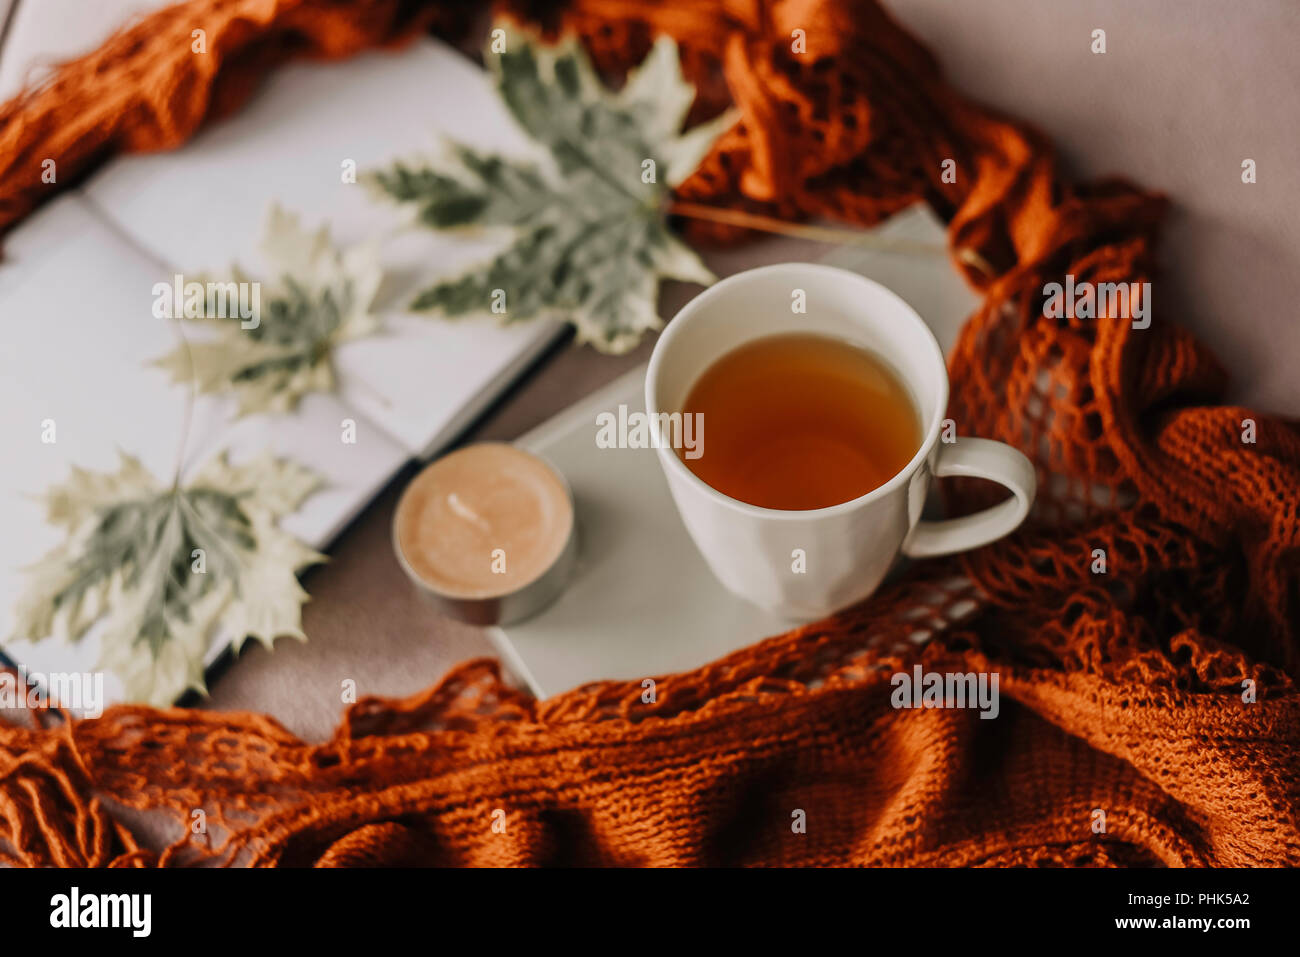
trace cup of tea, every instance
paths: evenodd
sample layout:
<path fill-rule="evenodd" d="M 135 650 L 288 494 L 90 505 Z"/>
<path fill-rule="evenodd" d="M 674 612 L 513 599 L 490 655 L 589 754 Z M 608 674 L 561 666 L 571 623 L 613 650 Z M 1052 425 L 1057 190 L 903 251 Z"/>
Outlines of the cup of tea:
<path fill-rule="evenodd" d="M 740 272 L 713 285 L 682 308 L 658 339 L 649 364 L 645 387 L 648 418 L 657 432 L 657 453 L 683 522 L 715 575 L 730 591 L 783 618 L 810 621 L 864 598 L 878 587 L 899 554 L 923 559 L 979 547 L 1011 533 L 1027 516 L 1037 488 L 1033 466 L 1020 451 L 1000 442 L 967 437 L 940 442 L 949 389 L 945 360 L 932 332 L 908 304 L 881 284 L 849 271 L 818 264 L 786 263 Z M 921 520 L 932 475 L 991 479 L 1011 491 L 1009 499 L 976 514 L 943 521 Z M 689 448 L 674 438 L 684 433 L 693 437 Z"/>

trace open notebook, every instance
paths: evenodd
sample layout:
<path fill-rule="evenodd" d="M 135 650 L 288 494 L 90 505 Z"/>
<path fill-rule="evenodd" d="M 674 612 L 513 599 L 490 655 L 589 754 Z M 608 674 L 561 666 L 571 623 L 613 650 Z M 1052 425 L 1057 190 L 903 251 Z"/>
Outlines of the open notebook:
<path fill-rule="evenodd" d="M 281 525 L 315 548 L 324 548 L 408 459 L 433 454 L 466 427 L 561 331 L 557 324 L 534 322 L 507 327 L 489 318 L 450 321 L 405 313 L 403 307 L 421 283 L 489 254 L 492 246 L 402 226 L 402 214 L 340 175 L 348 160 L 360 170 L 435 149 L 440 136 L 516 155 L 529 148 L 482 72 L 462 55 L 431 40 L 401 52 L 368 54 L 342 64 L 297 64 L 277 72 L 241 113 L 217 124 L 175 153 L 120 158 L 81 188 L 44 207 L 8 238 L 0 275 L 0 448 L 7 450 L 0 474 L 0 639 L 5 657 L 36 673 L 92 671 L 101 651 L 94 630 L 81 643 L 9 642 L 15 601 L 25 585 L 21 568 L 37 560 L 60 539 L 35 497 L 67 477 L 71 466 L 112 471 L 119 449 L 136 457 L 164 482 L 175 467 L 187 390 L 147 364 L 175 347 L 176 330 L 152 314 L 153 285 L 177 274 L 223 273 L 234 261 L 257 277 L 266 274 L 257 251 L 271 203 L 298 214 L 308 229 L 327 223 L 340 247 L 378 238 L 387 279 L 380 295 L 385 332 L 341 346 L 335 355 L 340 385 L 335 395 L 309 395 L 294 413 L 234 418 L 235 401 L 225 396 L 200 396 L 194 410 L 181 472 L 191 473 L 224 447 L 236 462 L 268 450 L 314 469 L 329 483 Z M 121 700 L 121 686 L 112 674 L 104 676 L 106 702 Z M 343 419 L 356 421 L 356 444 L 339 440 Z M 234 636 L 215 638 L 207 660 L 214 660 Z"/>

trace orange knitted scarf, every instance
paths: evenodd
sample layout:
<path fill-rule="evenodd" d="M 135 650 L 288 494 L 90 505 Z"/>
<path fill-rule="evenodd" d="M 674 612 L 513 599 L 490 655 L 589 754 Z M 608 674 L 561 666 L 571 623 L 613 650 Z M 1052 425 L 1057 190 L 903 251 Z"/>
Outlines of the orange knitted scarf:
<path fill-rule="evenodd" d="M 366 700 L 349 709 L 331 741 L 310 747 L 259 715 L 116 707 L 99 719 L 0 727 L 0 835 L 12 861 L 34 865 L 172 864 L 207 860 L 259 864 L 1101 864 L 1300 864 L 1297 548 L 1300 544 L 1300 436 L 1294 424 L 1217 403 L 1226 383 L 1217 362 L 1163 313 L 1142 331 L 1119 319 L 1044 319 L 1043 286 L 1068 274 L 1093 282 L 1150 280 L 1163 199 L 1122 181 L 1068 183 L 1043 138 L 968 101 L 944 82 L 933 58 L 869 0 L 706 0 L 670 5 L 644 0 L 576 0 L 562 7 L 518 0 L 508 12 L 551 30 L 576 30 L 611 75 L 639 60 L 658 31 L 675 36 L 698 94 L 697 119 L 734 102 L 743 115 L 680 196 L 787 218 L 828 217 L 865 225 L 920 199 L 948 220 L 952 248 L 978 252 L 995 276 L 953 259 L 984 297 L 951 355 L 952 415 L 962 431 L 1015 443 L 1037 463 L 1041 495 L 1032 521 L 1011 539 L 967 556 L 923 563 L 861 605 L 692 672 L 660 678 L 655 703 L 643 703 L 641 682 L 604 682 L 537 703 L 503 686 L 493 662 L 470 661 L 425 694 L 403 701 Z M 469 4 L 367 0 L 191 0 L 144 20 L 0 111 L 0 227 L 13 224 L 45 196 L 39 161 L 55 157 L 62 182 L 116 151 L 162 149 L 184 142 L 209 115 L 235 106 L 270 65 L 291 55 L 337 57 L 434 27 L 455 38 L 467 27 Z M 894 710 L 889 675 L 919 663 L 931 671 L 992 671 L 1001 675 L 1002 715 L 984 722 L 974 710 Z M 161 851 L 143 848 L 134 828 L 140 812 L 172 819 L 176 842 Z M 961 511 L 986 505 L 985 488 L 953 485 L 949 504 Z M 206 28 L 210 56 L 190 55 L 189 34 Z M 189 833 L 190 812 L 205 811 L 207 834 Z M 943 160 L 956 160 L 956 183 L 940 182 Z M 1096 548 L 1107 552 L 1108 574 L 1091 571 Z M 792 53 L 793 30 L 806 31 L 807 53 Z M 1245 418 L 1255 419 L 1257 442 L 1242 442 Z"/>

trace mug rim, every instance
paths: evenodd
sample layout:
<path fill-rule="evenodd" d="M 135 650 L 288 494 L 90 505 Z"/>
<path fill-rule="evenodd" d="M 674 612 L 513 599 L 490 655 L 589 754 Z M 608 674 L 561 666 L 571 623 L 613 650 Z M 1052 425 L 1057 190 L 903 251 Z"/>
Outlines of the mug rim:
<path fill-rule="evenodd" d="M 785 262 L 748 269 L 719 280 L 681 307 L 659 335 L 648 364 L 645 381 L 646 411 L 658 421 L 659 410 L 655 396 L 655 385 L 667 347 L 703 306 L 726 293 L 728 289 L 768 274 L 787 272 L 820 272 L 836 280 L 862 284 L 880 291 L 911 321 L 922 329 L 933 364 L 937 368 L 935 408 L 918 449 L 910 460 L 886 482 L 856 498 L 824 508 L 798 510 L 765 508 L 735 499 L 711 486 L 689 469 L 673 449 L 658 442 L 657 451 L 669 469 L 716 502 L 742 514 L 758 518 L 789 520 L 830 518 L 850 512 L 888 495 L 908 482 L 933 449 L 946 413 L 949 394 L 949 381 L 945 359 L 934 333 L 914 308 L 891 289 L 879 282 L 852 271 L 823 263 Z M 910 381 L 895 370 L 904 383 Z"/>

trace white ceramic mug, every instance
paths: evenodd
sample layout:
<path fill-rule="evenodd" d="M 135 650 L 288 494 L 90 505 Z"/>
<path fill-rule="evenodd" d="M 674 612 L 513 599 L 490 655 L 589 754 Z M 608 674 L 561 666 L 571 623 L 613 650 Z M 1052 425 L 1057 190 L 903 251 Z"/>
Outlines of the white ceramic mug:
<path fill-rule="evenodd" d="M 1013 531 L 1027 515 L 1037 487 L 1033 467 L 1021 452 L 1000 442 L 964 437 L 953 443 L 939 442 L 950 389 L 943 355 L 931 331 L 911 307 L 887 288 L 858 274 L 825 265 L 787 263 L 742 272 L 718 282 L 684 306 L 661 335 L 650 359 L 645 388 L 650 422 L 663 423 L 658 414 L 680 412 L 691 387 L 714 361 L 746 342 L 775 334 L 801 332 L 827 335 L 866 348 L 885 360 L 905 383 L 924 428 L 924 440 L 908 464 L 888 482 L 859 497 L 831 507 L 803 511 L 767 509 L 738 501 L 712 488 L 687 468 L 662 435 L 657 450 L 674 500 L 688 530 L 713 572 L 728 589 L 778 616 L 794 620 L 816 619 L 866 597 L 878 587 L 899 553 L 920 559 L 980 547 Z M 980 513 L 944 521 L 922 521 L 921 516 L 932 475 L 972 476 L 996 481 L 1012 491 L 1012 497 Z M 794 314 L 791 305 L 796 288 L 806 295 L 806 313 Z M 802 550 L 804 570 L 797 572 L 796 550 Z M 704 447 L 707 451 L 708 423 L 704 422 Z"/>

